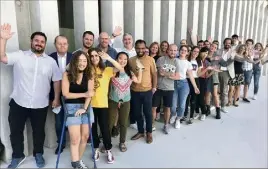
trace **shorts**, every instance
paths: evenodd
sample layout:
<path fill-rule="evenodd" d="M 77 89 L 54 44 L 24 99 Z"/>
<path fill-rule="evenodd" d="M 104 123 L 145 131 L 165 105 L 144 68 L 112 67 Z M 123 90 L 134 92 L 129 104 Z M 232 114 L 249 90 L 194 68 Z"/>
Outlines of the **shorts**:
<path fill-rule="evenodd" d="M 89 106 L 88 111 L 80 116 L 75 117 L 73 116 L 76 112 L 78 110 L 83 108 L 84 104 L 66 104 L 66 107 L 68 115 L 66 116 L 70 115 L 73 117 L 67 117 L 66 126 L 78 125 L 85 124 L 89 124 L 89 122 L 91 123 L 90 126 L 94 121 L 93 109 L 90 107 Z M 89 120 L 90 117 L 90 122 Z"/>
<path fill-rule="evenodd" d="M 218 85 L 219 83 L 219 81 L 218 72 L 214 72 L 214 74 L 212 76 L 212 80 L 214 85 Z"/>
<path fill-rule="evenodd" d="M 157 89 L 153 96 L 152 108 L 153 107 L 157 107 L 161 104 L 161 100 L 163 97 L 163 106 L 166 107 L 170 107 L 168 108 L 172 107 L 173 94 L 174 92 L 173 90 L 169 90 L 165 91 L 160 89 Z"/>
<path fill-rule="evenodd" d="M 230 77 L 228 84 L 232 86 L 238 86 L 243 84 L 244 82 L 244 74 L 235 74 L 235 77 L 231 79 Z"/>
<path fill-rule="evenodd" d="M 252 75 L 253 71 L 251 70 L 247 71 L 244 71 L 244 85 L 250 85 L 252 77 Z"/>

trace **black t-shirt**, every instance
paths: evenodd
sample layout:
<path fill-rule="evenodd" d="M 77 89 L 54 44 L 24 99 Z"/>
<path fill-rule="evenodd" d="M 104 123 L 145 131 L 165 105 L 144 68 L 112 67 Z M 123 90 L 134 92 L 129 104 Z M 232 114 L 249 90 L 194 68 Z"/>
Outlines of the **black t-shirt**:
<path fill-rule="evenodd" d="M 243 62 L 234 61 L 234 64 L 235 74 L 243 74 L 243 70 L 242 65 L 243 67 Z"/>

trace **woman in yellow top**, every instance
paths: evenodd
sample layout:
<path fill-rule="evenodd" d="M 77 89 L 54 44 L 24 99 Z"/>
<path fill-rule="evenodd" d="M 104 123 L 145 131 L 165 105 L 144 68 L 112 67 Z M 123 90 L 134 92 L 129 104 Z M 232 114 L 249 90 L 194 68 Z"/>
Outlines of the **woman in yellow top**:
<path fill-rule="evenodd" d="M 114 162 L 114 158 L 111 152 L 112 147 L 111 140 L 111 136 L 109 131 L 108 120 L 109 116 L 108 115 L 108 95 L 110 79 L 114 76 L 114 71 L 118 71 L 123 72 L 124 68 L 120 64 L 114 60 L 106 53 L 96 48 L 92 48 L 94 49 L 90 49 L 88 53 L 90 58 L 91 63 L 93 66 L 93 70 L 95 94 L 92 98 L 91 103 L 92 108 L 93 106 L 94 118 L 94 122 L 92 128 L 92 132 L 94 144 L 95 152 L 94 158 L 97 162 L 99 159 L 99 146 L 100 142 L 97 131 L 97 125 L 99 124 L 100 129 L 103 139 L 103 143 L 107 153 L 107 162 L 110 164 Z M 105 67 L 103 60 L 109 61 L 116 68 L 109 67 Z"/>

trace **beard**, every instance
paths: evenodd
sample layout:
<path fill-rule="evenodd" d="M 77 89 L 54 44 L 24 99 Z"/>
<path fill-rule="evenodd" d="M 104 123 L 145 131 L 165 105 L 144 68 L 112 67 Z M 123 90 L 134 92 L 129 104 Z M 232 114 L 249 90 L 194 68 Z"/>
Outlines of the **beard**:
<path fill-rule="evenodd" d="M 143 57 L 145 55 L 144 51 L 143 53 L 137 53 L 138 58 L 139 57 Z"/>
<path fill-rule="evenodd" d="M 93 46 L 89 46 L 84 43 L 83 42 L 83 47 L 87 49 L 89 49 Z"/>
<path fill-rule="evenodd" d="M 34 48 L 36 47 L 31 47 L 31 49 L 33 53 L 42 54 L 44 52 L 44 48 L 43 48 L 39 46 L 41 48 L 39 49 Z"/>

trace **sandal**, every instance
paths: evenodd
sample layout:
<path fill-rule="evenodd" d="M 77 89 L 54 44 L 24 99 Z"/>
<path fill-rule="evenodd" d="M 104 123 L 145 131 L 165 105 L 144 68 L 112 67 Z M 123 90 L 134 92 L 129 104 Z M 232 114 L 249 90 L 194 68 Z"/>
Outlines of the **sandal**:
<path fill-rule="evenodd" d="M 232 104 L 236 107 L 240 106 L 235 102 Z"/>
<path fill-rule="evenodd" d="M 125 144 L 124 143 L 120 143 L 119 146 L 120 151 L 123 152 L 127 151 L 127 148 Z"/>
<path fill-rule="evenodd" d="M 228 108 L 231 104 L 231 102 L 228 102 L 226 105 Z"/>

